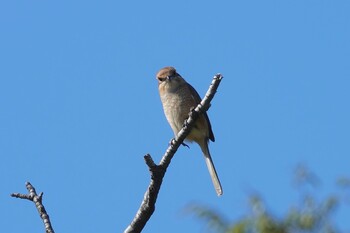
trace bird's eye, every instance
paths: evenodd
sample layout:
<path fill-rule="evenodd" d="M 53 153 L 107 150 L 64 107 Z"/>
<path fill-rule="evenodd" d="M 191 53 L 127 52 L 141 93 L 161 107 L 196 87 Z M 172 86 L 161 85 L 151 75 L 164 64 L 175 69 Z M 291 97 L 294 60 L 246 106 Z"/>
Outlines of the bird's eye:
<path fill-rule="evenodd" d="M 158 77 L 158 80 L 161 82 L 165 81 L 167 79 L 165 78 Z"/>

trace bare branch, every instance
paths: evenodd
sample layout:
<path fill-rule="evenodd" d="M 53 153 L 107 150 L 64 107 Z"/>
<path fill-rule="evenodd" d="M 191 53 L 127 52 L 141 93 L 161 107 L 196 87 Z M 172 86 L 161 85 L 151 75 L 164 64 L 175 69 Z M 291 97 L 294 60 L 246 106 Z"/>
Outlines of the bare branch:
<path fill-rule="evenodd" d="M 131 223 L 126 229 L 124 233 L 140 233 L 153 213 L 155 209 L 155 205 L 160 188 L 166 171 L 174 155 L 179 147 L 183 142 L 190 132 L 200 113 L 207 111 L 219 85 L 223 77 L 221 74 L 215 75 L 211 84 L 205 96 L 197 107 L 189 113 L 189 117 L 185 122 L 184 126 L 178 134 L 176 138 L 172 140 L 170 144 L 158 165 L 155 164 L 150 154 L 145 155 L 144 158 L 146 163 L 149 168 L 151 175 L 151 180 L 140 207 Z"/>
<path fill-rule="evenodd" d="M 11 196 L 12 197 L 20 198 L 22 199 L 26 199 L 30 201 L 34 202 L 35 205 L 37 209 L 42 220 L 43 220 L 46 232 L 47 233 L 54 233 L 49 217 L 49 216 L 46 211 L 44 205 L 43 207 L 42 200 L 43 192 L 41 192 L 38 196 L 35 189 L 31 184 L 30 182 L 26 182 L 26 187 L 29 193 L 29 194 L 12 193 Z"/>

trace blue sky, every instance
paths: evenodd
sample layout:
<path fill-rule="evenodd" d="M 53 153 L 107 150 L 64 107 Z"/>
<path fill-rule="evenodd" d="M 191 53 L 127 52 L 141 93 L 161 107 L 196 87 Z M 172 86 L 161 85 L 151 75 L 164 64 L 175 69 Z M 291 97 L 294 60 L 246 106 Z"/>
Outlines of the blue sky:
<path fill-rule="evenodd" d="M 350 67 L 350 2 L 325 0 L 265 1 L 143 1 L 13 1 L 0 2 L 0 152 L 2 160 L 0 167 L 1 232 L 43 232 L 43 226 L 32 203 L 11 198 L 9 194 L 13 192 L 25 192 L 24 181 L 31 181 L 39 192 L 44 191 L 44 203 L 49 212 L 56 232 L 122 232 L 136 213 L 150 178 L 142 157 L 148 152 L 158 162 L 173 134 L 164 116 L 158 93 L 155 73 L 164 66 L 175 66 L 180 74 L 203 96 L 215 74 L 219 72 L 225 76 L 208 112 L 217 142 L 209 145 L 225 192 L 222 198 L 217 198 L 199 148 L 195 143 L 190 149 L 180 148 L 167 172 L 158 200 L 155 212 L 143 232 L 203 232 L 203 225 L 192 217 L 184 214 L 185 206 L 194 202 L 213 207 L 232 219 L 237 219 L 247 212 L 247 196 L 251 190 L 259 191 L 275 214 L 284 214 L 291 204 L 299 200 L 291 181 L 293 170 L 298 163 L 303 162 L 322 179 L 319 198 L 336 191 L 334 183 L 338 176 L 349 176 L 350 156 L 349 138 L 350 126 Z M 350 214 L 349 205 L 338 210 L 335 221 L 343 229 L 350 229 L 347 218 Z"/>

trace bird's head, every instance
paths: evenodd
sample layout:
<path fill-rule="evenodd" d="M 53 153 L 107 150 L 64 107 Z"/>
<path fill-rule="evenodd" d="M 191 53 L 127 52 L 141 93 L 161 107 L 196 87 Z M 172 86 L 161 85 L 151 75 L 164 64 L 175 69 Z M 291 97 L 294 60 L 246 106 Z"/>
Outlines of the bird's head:
<path fill-rule="evenodd" d="M 185 83 L 185 80 L 177 73 L 175 68 L 173 67 L 164 67 L 157 73 L 156 77 L 158 81 L 158 84 L 161 88 L 161 86 L 164 88 L 175 89 L 182 84 Z"/>

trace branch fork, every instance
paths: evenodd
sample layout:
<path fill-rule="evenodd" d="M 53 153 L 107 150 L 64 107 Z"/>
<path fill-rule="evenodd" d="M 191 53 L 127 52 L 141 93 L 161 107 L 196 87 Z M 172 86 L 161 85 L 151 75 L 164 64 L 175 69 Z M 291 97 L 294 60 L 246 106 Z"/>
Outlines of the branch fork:
<path fill-rule="evenodd" d="M 33 202 L 35 205 L 38 211 L 40 216 L 43 221 L 45 227 L 46 233 L 54 233 L 51 222 L 50 221 L 49 215 L 48 215 L 44 206 L 42 203 L 43 192 L 42 191 L 39 195 L 37 194 L 35 189 L 30 182 L 26 182 L 26 187 L 29 193 L 30 194 L 13 193 L 12 192 L 11 197 L 19 198 L 21 199 L 25 199 Z"/>

